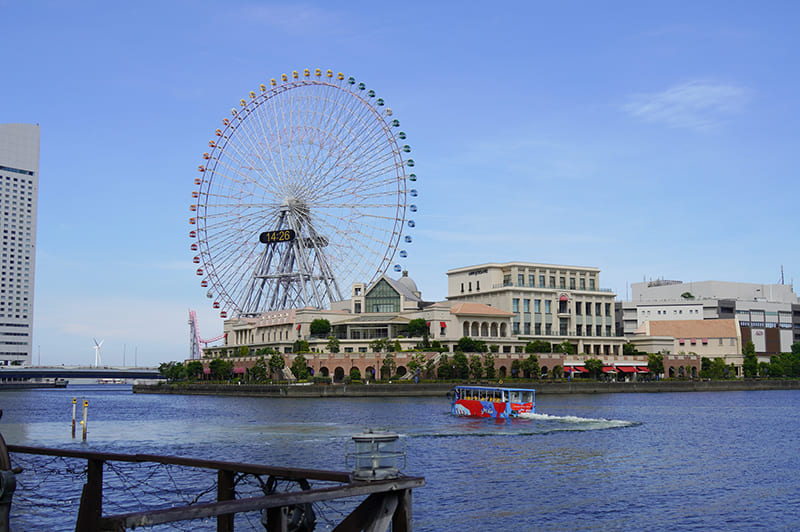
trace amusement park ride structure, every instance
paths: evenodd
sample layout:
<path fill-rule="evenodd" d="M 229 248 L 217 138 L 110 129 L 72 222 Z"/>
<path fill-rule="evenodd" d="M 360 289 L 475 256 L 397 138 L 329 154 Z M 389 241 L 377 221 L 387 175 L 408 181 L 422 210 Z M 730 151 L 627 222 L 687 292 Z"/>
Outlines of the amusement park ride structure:
<path fill-rule="evenodd" d="M 419 195 L 415 187 L 414 160 L 407 157 L 411 150 L 390 107 L 363 84 L 338 72 L 305 69 L 270 81 L 248 95 L 214 133 L 191 194 L 190 246 L 200 283 L 222 318 L 255 316 L 268 311 L 308 307 L 322 309 L 343 298 L 353 282 L 373 282 L 391 267 L 398 273 L 404 268 L 394 260 L 407 257 L 405 246 L 413 241 L 406 231 L 416 225 L 406 214 L 418 211 L 412 200 Z M 198 339 L 192 351 L 200 349 Z"/>
<path fill-rule="evenodd" d="M 202 339 L 200 336 L 197 320 L 196 312 L 190 309 L 189 314 L 190 338 L 190 360 L 198 360 L 202 358 L 202 353 L 200 344 L 204 344 L 205 348 L 210 343 L 223 339 L 226 335 L 224 334 L 208 339 Z"/>

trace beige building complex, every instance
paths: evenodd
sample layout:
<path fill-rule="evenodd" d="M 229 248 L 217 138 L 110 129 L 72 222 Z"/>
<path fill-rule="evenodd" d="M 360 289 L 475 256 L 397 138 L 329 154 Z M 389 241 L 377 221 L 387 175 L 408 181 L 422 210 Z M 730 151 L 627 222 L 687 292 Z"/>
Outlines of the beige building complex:
<path fill-rule="evenodd" d="M 524 343 L 534 340 L 541 340 L 559 344 L 567 341 L 575 347 L 576 352 L 599 356 L 620 355 L 624 339 L 617 337 L 614 324 L 614 310 L 615 294 L 609 289 L 601 288 L 598 268 L 517 262 L 491 263 L 449 270 L 447 300 L 453 302 L 479 302 L 512 314 L 510 334 Z M 479 327 L 477 335 L 471 324 L 470 335 L 485 338 L 483 329 Z"/>

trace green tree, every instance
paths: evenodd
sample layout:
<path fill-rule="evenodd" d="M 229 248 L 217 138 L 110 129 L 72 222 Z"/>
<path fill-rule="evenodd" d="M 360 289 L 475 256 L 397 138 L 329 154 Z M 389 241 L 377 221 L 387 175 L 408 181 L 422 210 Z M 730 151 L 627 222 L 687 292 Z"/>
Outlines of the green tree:
<path fill-rule="evenodd" d="M 570 342 L 566 341 L 565 341 L 560 344 L 558 348 L 560 353 L 571 355 L 576 353 L 575 345 L 574 347 Z"/>
<path fill-rule="evenodd" d="M 340 348 L 340 343 L 339 339 L 334 336 L 328 336 L 327 348 L 330 353 L 338 353 Z"/>
<path fill-rule="evenodd" d="M 539 340 L 535 340 L 526 344 L 525 349 L 525 353 L 550 353 L 552 350 L 552 345 L 551 343 Z"/>
<path fill-rule="evenodd" d="M 648 369 L 650 374 L 658 376 L 664 374 L 664 366 L 663 362 L 664 358 L 663 354 L 648 354 Z"/>
<path fill-rule="evenodd" d="M 184 363 L 171 361 L 159 365 L 159 373 L 163 376 L 170 382 L 176 382 L 184 379 L 186 375 L 186 369 L 183 364 Z"/>
<path fill-rule="evenodd" d="M 361 373 L 358 367 L 353 366 L 350 371 L 349 374 L 351 381 L 356 381 L 361 379 Z"/>
<path fill-rule="evenodd" d="M 196 380 L 200 378 L 203 373 L 204 366 L 200 360 L 194 360 L 186 364 L 186 376 L 192 380 Z"/>
<path fill-rule="evenodd" d="M 426 361 L 425 368 L 425 378 L 431 378 L 434 376 L 434 372 L 436 367 L 436 360 L 432 357 Z M 446 358 L 446 355 L 442 355 L 442 356 Z"/>
<path fill-rule="evenodd" d="M 295 353 L 305 353 L 310 351 L 308 341 L 299 339 L 294 341 L 292 351 Z"/>
<path fill-rule="evenodd" d="M 453 369 L 454 371 L 453 378 L 465 380 L 469 378 L 469 362 L 465 354 L 460 351 L 456 351 L 453 355 Z"/>
<path fill-rule="evenodd" d="M 301 380 L 305 380 L 309 379 L 310 375 L 308 368 L 308 364 L 306 359 L 301 353 L 295 356 L 293 362 L 292 360 L 291 370 L 296 379 Z"/>
<path fill-rule="evenodd" d="M 388 346 L 385 338 L 379 338 L 370 342 L 369 346 L 374 352 L 379 353 Z"/>
<path fill-rule="evenodd" d="M 438 379 L 443 380 L 448 380 L 453 378 L 454 373 L 452 364 L 449 359 L 448 355 L 442 354 L 439 359 L 439 362 L 437 370 L 437 375 Z"/>
<path fill-rule="evenodd" d="M 427 322 L 424 318 L 417 318 L 409 321 L 408 326 L 408 337 L 424 337 L 425 335 L 429 335 L 429 328 Z"/>
<path fill-rule="evenodd" d="M 742 352 L 744 357 L 743 364 L 743 373 L 745 378 L 753 378 L 757 376 L 758 370 L 758 363 L 755 351 L 755 347 L 752 341 L 748 341 L 743 348 Z"/>
<path fill-rule="evenodd" d="M 220 359 L 213 359 L 209 364 L 210 374 L 213 380 L 226 380 L 230 378 L 233 370 L 233 364 L 231 361 Z"/>
<path fill-rule="evenodd" d="M 701 364 L 700 377 L 704 379 L 711 379 L 711 363 L 712 365 L 711 359 L 705 357 L 701 357 Z"/>
<path fill-rule="evenodd" d="M 495 359 L 494 355 L 491 352 L 484 354 L 483 367 L 484 365 L 484 373 L 487 379 L 492 380 L 496 378 Z"/>
<path fill-rule="evenodd" d="M 410 373 L 415 375 L 422 370 L 425 366 L 427 361 L 425 354 L 420 352 L 412 355 L 411 359 L 408 363 L 408 369 Z"/>
<path fill-rule="evenodd" d="M 473 379 L 481 379 L 483 375 L 483 366 L 481 356 L 477 354 L 473 354 L 469 359 L 469 372 Z"/>
<path fill-rule="evenodd" d="M 770 375 L 770 363 L 766 362 L 760 362 L 758 366 L 759 374 L 762 377 L 769 377 Z"/>
<path fill-rule="evenodd" d="M 530 354 L 522 363 L 522 370 L 526 378 L 539 378 L 540 368 L 538 361 L 538 357 L 534 354 Z"/>
<path fill-rule="evenodd" d="M 273 354 L 270 358 L 268 364 L 270 370 L 270 374 L 272 378 L 276 378 L 280 381 L 283 377 L 282 372 L 286 365 L 283 356 L 279 354 Z"/>
<path fill-rule="evenodd" d="M 770 358 L 769 373 L 770 377 L 775 378 L 784 376 L 784 370 L 785 370 L 782 358 L 779 356 L 773 356 Z"/>
<path fill-rule="evenodd" d="M 727 374 L 727 367 L 725 363 L 723 358 L 717 357 L 711 362 L 710 373 L 710 378 L 720 380 L 726 378 Z"/>
<path fill-rule="evenodd" d="M 463 337 L 458 341 L 457 350 L 458 350 L 464 353 L 482 353 L 487 351 L 486 344 L 483 340 L 474 340 L 469 337 Z"/>
<path fill-rule="evenodd" d="M 316 319 L 311 322 L 310 327 L 310 331 L 311 335 L 315 336 L 320 338 L 325 337 L 330 333 L 331 329 L 331 325 L 328 319 Z"/>
<path fill-rule="evenodd" d="M 400 352 L 402 351 L 402 347 L 400 343 L 399 339 L 395 339 L 394 343 L 392 347 L 395 353 L 396 352 Z"/>
<path fill-rule="evenodd" d="M 553 367 L 552 371 L 552 375 L 554 379 L 559 379 L 563 377 L 563 375 L 564 371 L 562 366 L 561 365 L 557 365 Z"/>
<path fill-rule="evenodd" d="M 511 378 L 517 378 L 521 377 L 522 373 L 522 362 L 518 359 L 514 359 L 511 364 L 510 368 Z"/>
<path fill-rule="evenodd" d="M 394 359 L 394 355 L 388 352 L 384 357 L 381 367 L 381 378 L 385 380 L 386 379 L 391 379 L 395 375 L 396 367 L 396 363 Z"/>
<path fill-rule="evenodd" d="M 266 383 L 268 379 L 269 373 L 267 363 L 264 357 L 261 355 L 250 369 L 249 374 L 251 380 L 256 383 Z"/>
<path fill-rule="evenodd" d="M 633 356 L 639 354 L 639 352 L 636 348 L 634 344 L 630 343 L 627 343 L 623 344 L 623 355 L 626 356 Z"/>
<path fill-rule="evenodd" d="M 489 344 L 489 351 L 492 353 L 498 353 L 499 351 L 499 345 L 495 344 L 491 344 L 490 346 Z"/>
<path fill-rule="evenodd" d="M 603 363 L 600 359 L 591 358 L 584 361 L 584 366 L 589 372 L 591 378 L 597 378 L 602 372 L 603 367 Z"/>
<path fill-rule="evenodd" d="M 246 357 L 250 355 L 250 348 L 247 346 L 240 346 L 236 355 L 236 356 L 241 357 Z"/>

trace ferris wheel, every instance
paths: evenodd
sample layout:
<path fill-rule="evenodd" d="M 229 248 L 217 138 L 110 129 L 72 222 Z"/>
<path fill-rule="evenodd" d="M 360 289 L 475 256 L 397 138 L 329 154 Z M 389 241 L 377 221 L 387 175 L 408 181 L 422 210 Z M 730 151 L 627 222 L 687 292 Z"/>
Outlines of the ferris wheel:
<path fill-rule="evenodd" d="M 325 308 L 333 301 L 344 300 L 354 282 L 372 282 L 391 268 L 402 271 L 396 259 L 408 256 L 405 247 L 413 241 L 406 231 L 416 225 L 410 217 L 418 208 L 411 202 L 418 194 L 412 183 L 417 181 L 405 134 L 385 101 L 352 77 L 308 69 L 272 80 L 249 94 L 215 132 L 194 183 L 190 237 L 196 272 L 221 316 L 252 316 L 273 310 L 308 307 Z"/>

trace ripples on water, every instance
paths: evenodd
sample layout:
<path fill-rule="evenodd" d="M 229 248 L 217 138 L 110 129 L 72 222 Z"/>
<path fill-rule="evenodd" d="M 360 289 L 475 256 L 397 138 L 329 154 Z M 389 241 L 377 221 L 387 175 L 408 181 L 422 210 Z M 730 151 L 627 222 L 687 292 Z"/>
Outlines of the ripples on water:
<path fill-rule="evenodd" d="M 343 470 L 345 446 L 352 435 L 368 428 L 386 428 L 402 434 L 408 448 L 407 474 L 426 476 L 427 486 L 414 492 L 414 530 L 659 530 L 800 529 L 800 495 L 797 453 L 800 448 L 800 391 L 537 396 L 537 413 L 509 421 L 450 417 L 447 398 L 303 399 L 138 395 L 123 387 L 90 386 L 76 389 L 0 392 L 0 408 L 6 410 L 0 428 L 8 443 L 129 453 L 168 454 L 288 466 Z M 89 398 L 89 443 L 70 439 L 72 396 Z M 67 510 L 76 510 L 77 499 L 67 496 Z M 22 530 L 19 526 L 27 516 L 18 514 L 11 520 Z M 74 519 L 61 529 L 73 529 Z M 325 530 L 322 520 L 316 529 Z"/>

